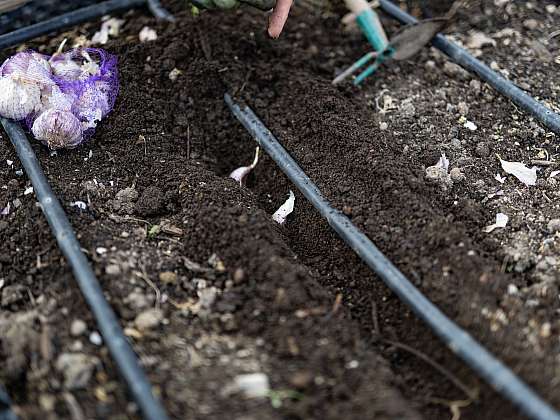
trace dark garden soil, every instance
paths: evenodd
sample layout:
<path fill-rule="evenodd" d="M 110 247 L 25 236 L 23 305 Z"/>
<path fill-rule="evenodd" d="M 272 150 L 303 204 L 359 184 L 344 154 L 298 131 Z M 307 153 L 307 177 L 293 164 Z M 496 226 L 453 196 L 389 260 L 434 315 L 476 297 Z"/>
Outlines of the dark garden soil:
<path fill-rule="evenodd" d="M 46 174 L 64 206 L 113 307 L 171 418 L 310 418 L 449 419 L 458 408 L 462 419 L 524 418 L 449 351 L 336 236 L 265 154 L 243 188 L 227 176 L 233 169 L 251 163 L 256 146 L 222 102 L 225 91 L 251 106 L 336 207 L 342 209 L 435 304 L 500 358 L 552 404 L 560 408 L 560 302 L 558 298 L 558 235 L 549 220 L 560 217 L 558 187 L 550 173 L 554 164 L 543 166 L 536 186 L 526 187 L 510 175 L 502 186 L 494 177 L 500 170 L 496 154 L 509 161 L 554 160 L 557 153 L 556 138 L 487 87 L 445 61 L 441 54 L 428 48 L 412 61 L 385 66 L 361 88 L 330 85 L 335 74 L 363 54 L 367 46 L 357 30 L 340 26 L 343 7 L 324 4 L 319 10 L 298 4 L 281 40 L 271 41 L 263 34 L 264 17 L 259 12 L 211 12 L 194 16 L 179 1 L 166 4 L 179 17 L 175 24 L 158 23 L 140 11 L 128 13 L 122 34 L 105 46 L 120 59 L 121 91 L 114 112 L 100 125 L 94 138 L 77 149 L 52 154 L 39 144 L 34 145 Z M 0 375 L 22 419 L 88 418 L 111 419 L 139 418 L 106 350 L 96 336 L 96 326 L 32 194 L 23 194 L 29 183 L 5 134 L 0 132 L 0 208 L 10 202 L 10 215 L 0 218 L 0 294 Z M 558 99 L 557 70 L 558 38 L 546 39 L 560 21 L 560 11 L 545 7 L 553 2 L 496 5 L 488 1 L 472 5 L 447 32 L 532 94 L 552 106 Z M 266 398 L 245 398 L 233 384 L 236 376 L 260 372 L 269 378 L 271 390 Z M 426 168 L 435 164 L 443 151 L 456 169 L 452 185 L 437 185 L 426 179 Z M 270 217 L 293 189 L 296 194 L 295 211 L 281 227 Z M 500 210 L 511 218 L 507 228 L 483 233 Z M 432 366 L 443 365 L 477 397 L 473 399 Z M 157 29 L 158 40 L 141 44 L 136 36 L 145 24 Z M 474 45 L 472 30 L 485 32 L 496 45 Z M 64 36 L 33 44 L 51 53 Z M 97 25 L 87 25 L 65 36 L 90 35 Z M 476 132 L 463 128 L 464 118 L 477 123 Z M 85 211 L 73 205 L 77 200 L 88 204 Z M 390 33 L 398 26 L 387 20 Z"/>

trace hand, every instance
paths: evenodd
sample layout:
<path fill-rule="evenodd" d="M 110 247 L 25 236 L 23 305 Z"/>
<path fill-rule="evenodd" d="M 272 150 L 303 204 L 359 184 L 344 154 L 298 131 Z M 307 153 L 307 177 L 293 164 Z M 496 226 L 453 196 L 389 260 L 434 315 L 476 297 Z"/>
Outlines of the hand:
<path fill-rule="evenodd" d="M 277 0 L 277 1 L 272 14 L 269 20 L 268 33 L 270 37 L 275 38 L 279 37 L 282 31 L 289 14 L 291 6 L 292 6 L 293 0 Z"/>

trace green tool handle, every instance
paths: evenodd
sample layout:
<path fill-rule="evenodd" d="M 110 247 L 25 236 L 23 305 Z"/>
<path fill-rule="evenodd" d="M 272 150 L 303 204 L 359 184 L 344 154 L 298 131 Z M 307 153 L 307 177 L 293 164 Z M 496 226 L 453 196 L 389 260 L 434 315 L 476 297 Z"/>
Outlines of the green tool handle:
<path fill-rule="evenodd" d="M 372 10 L 366 0 L 345 0 L 345 4 L 351 12 L 357 16 L 356 20 L 362 31 L 370 43 L 376 51 L 381 52 L 385 51 L 389 45 L 389 42 L 379 18 L 376 12 Z"/>

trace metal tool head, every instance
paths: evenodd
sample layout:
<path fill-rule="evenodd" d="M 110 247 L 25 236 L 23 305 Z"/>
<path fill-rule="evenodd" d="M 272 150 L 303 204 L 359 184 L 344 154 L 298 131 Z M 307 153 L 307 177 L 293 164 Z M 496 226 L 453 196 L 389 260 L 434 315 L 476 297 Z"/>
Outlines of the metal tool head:
<path fill-rule="evenodd" d="M 405 60 L 410 58 L 415 55 L 431 41 L 437 33 L 444 29 L 448 22 L 448 18 L 435 18 L 418 22 L 407 26 L 403 28 L 391 39 L 390 44 L 394 50 L 393 59 L 398 60 Z"/>

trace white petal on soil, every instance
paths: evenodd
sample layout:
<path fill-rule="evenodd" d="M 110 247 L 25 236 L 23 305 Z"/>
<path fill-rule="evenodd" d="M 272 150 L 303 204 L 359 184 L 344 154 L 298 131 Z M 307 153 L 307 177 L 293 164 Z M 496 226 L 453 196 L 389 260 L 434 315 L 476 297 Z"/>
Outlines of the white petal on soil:
<path fill-rule="evenodd" d="M 230 175 L 230 178 L 232 178 L 240 183 L 240 185 L 243 185 L 244 178 L 255 168 L 258 162 L 259 154 L 259 147 L 257 147 L 256 150 L 254 159 L 253 163 L 249 166 L 246 166 L 235 169 Z"/>
<path fill-rule="evenodd" d="M 289 197 L 286 201 L 272 216 L 273 220 L 280 224 L 284 223 L 288 215 L 292 213 L 294 209 L 295 197 L 294 193 L 291 190 Z"/>
<path fill-rule="evenodd" d="M 470 121 L 466 121 L 464 124 L 464 127 L 472 131 L 478 130 L 477 129 L 477 125 L 474 123 Z"/>
<path fill-rule="evenodd" d="M 531 186 L 536 185 L 537 177 L 537 171 L 535 167 L 531 168 L 526 167 L 523 163 L 519 162 L 510 162 L 500 159 L 502 167 L 505 172 L 514 176 L 520 181 L 526 185 Z"/>
<path fill-rule="evenodd" d="M 495 178 L 499 183 L 503 184 L 505 182 L 506 178 L 501 176 L 498 172 L 495 177 Z"/>
<path fill-rule="evenodd" d="M 549 177 L 552 178 L 558 175 L 559 173 L 560 175 L 560 171 L 556 170 L 558 171 L 553 171 L 551 172 Z"/>
<path fill-rule="evenodd" d="M 446 170 L 447 171 L 449 167 L 449 163 L 450 163 L 445 154 L 443 152 L 438 162 L 435 166 L 440 167 Z"/>
<path fill-rule="evenodd" d="M 496 221 L 494 224 L 487 226 L 484 230 L 484 232 L 489 233 L 493 231 L 494 229 L 499 228 L 505 228 L 509 220 L 508 216 L 502 213 L 498 213 L 496 216 Z"/>

